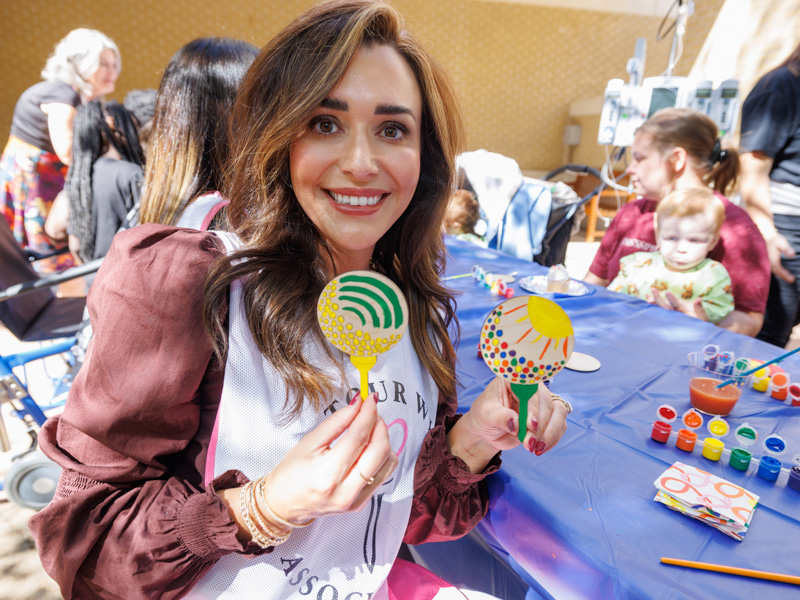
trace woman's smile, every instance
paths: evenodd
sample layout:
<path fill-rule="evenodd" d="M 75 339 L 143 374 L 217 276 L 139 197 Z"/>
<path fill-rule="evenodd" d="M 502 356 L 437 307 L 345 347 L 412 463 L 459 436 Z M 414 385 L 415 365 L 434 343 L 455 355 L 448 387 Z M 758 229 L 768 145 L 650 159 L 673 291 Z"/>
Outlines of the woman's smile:
<path fill-rule="evenodd" d="M 375 245 L 405 211 L 415 193 L 420 173 L 422 97 L 415 75 L 403 57 L 389 45 L 361 47 L 354 55 L 341 79 L 310 116 L 307 128 L 290 146 L 290 171 L 293 190 L 298 201 L 332 251 L 339 270 L 367 269 Z"/>

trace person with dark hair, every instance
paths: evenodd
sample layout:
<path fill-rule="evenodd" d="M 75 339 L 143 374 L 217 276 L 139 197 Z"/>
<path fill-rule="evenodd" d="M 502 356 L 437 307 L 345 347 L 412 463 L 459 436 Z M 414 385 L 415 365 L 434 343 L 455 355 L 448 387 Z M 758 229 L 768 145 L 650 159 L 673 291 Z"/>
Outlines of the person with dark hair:
<path fill-rule="evenodd" d="M 658 111 L 636 131 L 631 149 L 632 159 L 627 171 L 635 192 L 643 197 L 623 206 L 614 218 L 602 239 L 597 253 L 584 280 L 589 283 L 606 286 L 618 275 L 621 257 L 638 252 L 652 252 L 657 250 L 654 217 L 658 204 L 674 189 L 710 187 L 725 206 L 725 219 L 720 230 L 719 241 L 707 256 L 721 263 L 731 278 L 735 309 L 716 325 L 751 336 L 757 335 L 763 321 L 769 277 L 769 263 L 764 241 L 752 221 L 744 210 L 728 201 L 723 194 L 729 193 L 735 186 L 739 170 L 738 155 L 735 149 L 721 147 L 716 124 L 701 112 L 691 109 L 666 108 Z M 677 311 L 709 321 L 702 306 L 668 293 L 654 293 L 655 303 L 664 308 Z"/>
<path fill-rule="evenodd" d="M 99 101 L 92 101 L 78 108 L 74 124 L 73 159 L 68 172 L 65 190 L 69 204 L 69 227 L 70 248 L 79 261 L 84 262 L 105 256 L 115 235 L 139 197 L 144 173 L 144 156 L 138 140 L 137 126 L 131 113 L 114 100 L 104 104 Z"/>
<path fill-rule="evenodd" d="M 137 122 L 139 133 L 139 141 L 142 148 L 146 152 L 150 139 L 152 128 L 152 120 L 154 112 L 157 93 L 157 89 L 137 89 L 127 93 L 123 102 L 123 106 L 132 113 Z"/>
<path fill-rule="evenodd" d="M 441 281 L 446 255 L 440 228 L 455 178 L 455 163 L 464 135 L 454 89 L 440 65 L 403 26 L 401 17 L 386 1 L 341 0 L 318 3 L 293 21 L 263 48 L 242 81 L 232 115 L 227 182 L 229 232 L 205 232 L 146 223 L 118 235 L 88 298 L 96 333 L 62 414 L 48 419 L 40 435 L 42 449 L 64 469 L 53 502 L 29 521 L 46 571 L 59 583 L 64 598 L 265 598 L 432 598 L 445 584 L 423 569 L 396 558 L 402 543 L 449 540 L 466 534 L 488 511 L 485 477 L 499 468 L 499 452 L 520 445 L 518 402 L 503 378 L 494 378 L 463 415 L 457 415 L 455 351 L 448 332 L 456 317 L 453 297 Z M 363 398 L 358 391 L 360 375 L 345 355 L 327 341 L 317 321 L 317 304 L 327 282 L 351 270 L 374 271 L 394 281 L 409 303 L 408 332 L 370 369 L 374 392 Z M 523 445 L 538 456 L 554 447 L 565 431 L 570 405 L 541 386 L 531 402 Z"/>
<path fill-rule="evenodd" d="M 20 247 L 39 255 L 51 255 L 64 248 L 64 244 L 49 237 L 45 229 L 45 223 L 55 198 L 63 188 L 72 147 L 73 123 L 77 108 L 82 103 L 112 93 L 121 67 L 119 51 L 115 43 L 99 31 L 82 28 L 72 31 L 57 44 L 42 73 L 43 80 L 27 89 L 19 98 L 14 111 L 9 140 L 0 159 L 0 207 Z M 69 252 L 36 261 L 35 268 L 43 273 L 62 270 L 74 264 Z"/>
<path fill-rule="evenodd" d="M 800 322 L 800 44 L 781 64 L 761 77 L 742 105 L 740 146 L 742 177 L 740 188 L 743 204 L 766 240 L 772 273 L 764 324 L 757 338 L 784 348 L 789 341 L 793 327 Z"/>
<path fill-rule="evenodd" d="M 123 105 L 134 117 L 140 129 L 152 120 L 154 114 L 155 104 L 158 90 L 150 88 L 151 89 L 138 89 L 129 91 L 126 95 L 123 101 Z"/>
<path fill-rule="evenodd" d="M 175 54 L 167 66 L 158 90 L 150 135 L 147 165 L 141 203 L 139 223 L 158 223 L 203 229 L 215 228 L 221 217 L 220 209 L 228 202 L 221 197 L 223 168 L 229 148 L 229 117 L 239 83 L 258 52 L 254 46 L 242 41 L 226 38 L 201 38 L 188 43 Z"/>
<path fill-rule="evenodd" d="M 453 194 L 448 204 L 443 225 L 445 233 L 483 247 L 487 246 L 486 240 L 475 232 L 475 228 L 480 220 L 480 205 L 474 193 L 465 189 L 458 189 Z"/>

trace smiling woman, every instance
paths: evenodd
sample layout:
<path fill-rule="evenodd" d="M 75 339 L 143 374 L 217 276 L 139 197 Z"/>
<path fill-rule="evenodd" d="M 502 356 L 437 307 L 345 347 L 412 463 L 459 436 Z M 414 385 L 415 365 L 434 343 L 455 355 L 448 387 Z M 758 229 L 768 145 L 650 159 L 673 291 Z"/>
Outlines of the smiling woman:
<path fill-rule="evenodd" d="M 290 146 L 290 174 L 297 200 L 330 249 L 338 270 L 345 271 L 368 269 L 376 243 L 407 208 L 415 191 L 419 177 L 421 147 L 419 129 L 421 118 L 421 94 L 409 64 L 390 46 L 364 46 L 356 52 L 342 78 L 312 115 L 307 131 Z"/>
<path fill-rule="evenodd" d="M 430 573 L 397 559 L 401 544 L 451 539 L 466 534 L 486 513 L 488 496 L 483 479 L 499 467 L 499 451 L 518 446 L 517 431 L 527 429 L 523 444 L 538 456 L 555 446 L 566 429 L 566 404 L 554 402 L 544 385 L 531 400 L 526 427 L 519 427 L 518 401 L 503 380 L 494 379 L 464 415 L 456 415 L 455 351 L 448 332 L 454 321 L 454 300 L 440 281 L 446 259 L 440 227 L 455 179 L 454 161 L 463 140 L 460 115 L 451 84 L 434 58 L 403 28 L 400 15 L 387 3 L 371 0 L 321 2 L 293 21 L 260 52 L 242 81 L 232 113 L 227 187 L 229 231 L 217 234 L 146 224 L 118 235 L 89 298 L 96 335 L 63 414 L 48 421 L 40 436 L 43 449 L 65 469 L 54 502 L 30 521 L 43 562 L 67 598 L 412 598 L 426 600 L 448 586 Z M 354 269 L 376 271 L 396 285 L 408 303 L 408 332 L 369 368 L 382 393 L 359 394 L 360 373 L 343 352 L 328 343 L 317 320 L 318 299 L 329 280 Z"/>

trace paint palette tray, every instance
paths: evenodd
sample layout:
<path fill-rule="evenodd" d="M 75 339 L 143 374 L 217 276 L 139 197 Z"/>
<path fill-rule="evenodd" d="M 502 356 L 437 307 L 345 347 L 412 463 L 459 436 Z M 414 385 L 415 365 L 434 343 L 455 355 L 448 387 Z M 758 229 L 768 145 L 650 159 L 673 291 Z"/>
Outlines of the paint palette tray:
<path fill-rule="evenodd" d="M 547 275 L 541 275 L 539 276 L 528 276 L 519 280 L 520 287 L 529 292 L 541 295 L 551 295 L 555 297 L 566 297 L 590 295 L 595 292 L 583 283 L 573 279 L 569 280 L 567 292 L 550 292 L 547 288 Z"/>

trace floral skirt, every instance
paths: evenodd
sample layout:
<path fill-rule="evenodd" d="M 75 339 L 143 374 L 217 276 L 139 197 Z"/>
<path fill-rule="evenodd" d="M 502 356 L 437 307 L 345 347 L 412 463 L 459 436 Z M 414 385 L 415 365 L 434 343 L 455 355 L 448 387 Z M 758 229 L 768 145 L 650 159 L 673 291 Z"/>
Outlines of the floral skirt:
<path fill-rule="evenodd" d="M 44 224 L 54 200 L 64 186 L 67 168 L 54 153 L 44 151 L 11 135 L 0 160 L 0 204 L 5 218 L 15 238 L 22 248 L 30 250 L 38 254 L 50 254 L 64 247 L 64 245 L 56 246 L 44 231 Z M 60 271 L 75 265 L 75 261 L 69 252 L 37 261 L 34 265 L 37 271 L 45 273 Z"/>

